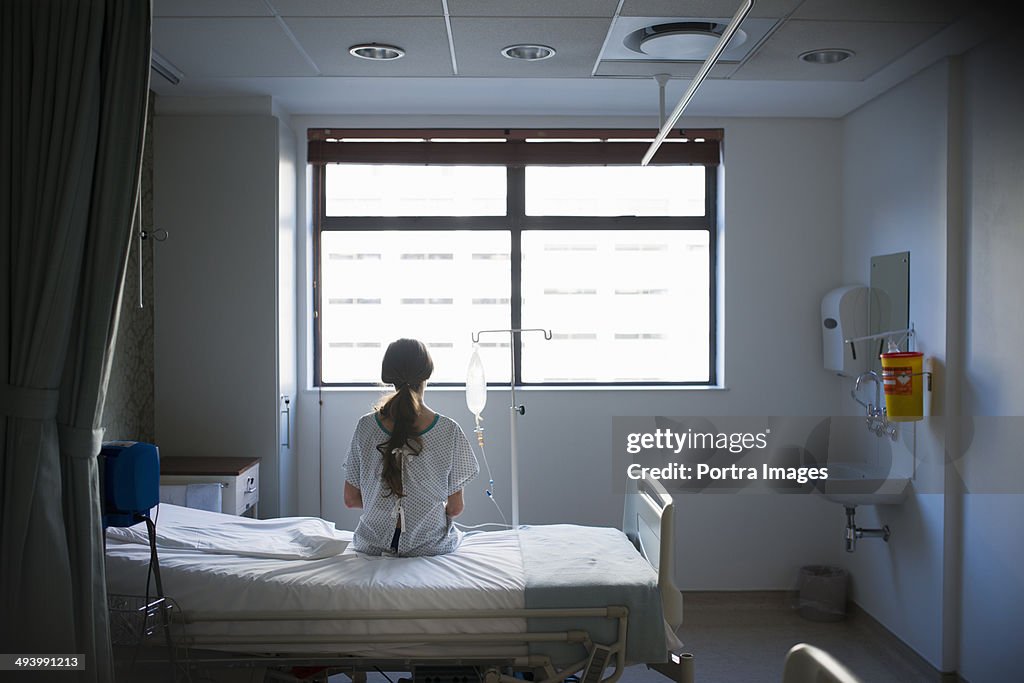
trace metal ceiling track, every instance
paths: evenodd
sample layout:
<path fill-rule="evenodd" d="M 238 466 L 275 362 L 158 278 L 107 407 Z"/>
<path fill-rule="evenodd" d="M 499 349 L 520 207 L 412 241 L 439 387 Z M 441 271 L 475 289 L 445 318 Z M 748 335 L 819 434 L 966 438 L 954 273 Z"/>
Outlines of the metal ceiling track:
<path fill-rule="evenodd" d="M 649 163 L 680 118 L 699 87 L 717 61 L 744 19 L 753 7 L 755 0 L 745 0 L 723 32 L 716 45 L 692 80 L 688 88 L 668 118 L 663 121 L 657 136 L 648 149 L 641 162 L 641 166 L 645 166 Z"/>

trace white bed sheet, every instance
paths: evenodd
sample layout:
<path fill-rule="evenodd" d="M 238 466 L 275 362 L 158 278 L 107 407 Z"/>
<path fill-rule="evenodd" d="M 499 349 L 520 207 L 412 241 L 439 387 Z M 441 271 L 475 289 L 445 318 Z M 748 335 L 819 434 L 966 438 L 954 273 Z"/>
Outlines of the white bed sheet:
<path fill-rule="evenodd" d="M 348 548 L 340 554 L 325 558 L 296 560 L 233 555 L 179 547 L 158 547 L 164 591 L 185 611 L 300 611 L 510 609 L 524 608 L 525 580 L 518 539 L 514 531 L 468 534 L 457 552 L 437 557 L 395 558 L 368 557 Z M 526 631 L 526 619 L 476 619 L 470 624 L 455 620 L 288 622 L 284 625 L 248 622 L 188 625 L 189 635 L 229 635 L 277 634 L 302 635 L 407 633 L 520 633 Z M 132 534 L 107 533 L 107 583 L 110 594 L 144 595 L 149 555 L 144 526 L 135 526 Z M 329 651 L 364 656 L 418 656 L 443 653 L 443 647 L 423 643 L 407 645 L 357 644 L 342 647 L 311 644 L 272 643 L 263 648 L 241 648 L 229 643 L 211 643 L 205 647 L 231 650 L 293 652 Z M 195 527 L 225 523 L 224 515 L 162 503 L 156 528 Z M 288 518 L 264 521 L 229 518 L 248 534 L 265 535 L 267 544 L 274 547 L 310 518 Z M 481 646 L 479 653 L 515 655 L 526 653 L 525 646 L 501 647 Z"/>
<path fill-rule="evenodd" d="M 352 535 L 316 517 L 255 520 L 163 504 L 157 521 L 159 556 L 165 593 L 186 612 L 295 612 L 309 617 L 311 612 L 386 612 L 604 607 L 611 604 L 628 606 L 630 623 L 627 659 L 636 662 L 663 661 L 672 634 L 666 635 L 656 574 L 620 530 L 572 525 L 547 525 L 510 531 L 468 533 L 458 551 L 437 557 L 390 558 L 365 556 L 349 548 L 322 558 L 323 548 L 339 549 Z M 600 643 L 615 640 L 615 623 L 602 618 L 523 619 L 489 618 L 318 621 L 305 618 L 287 622 L 228 622 L 188 624 L 187 636 L 213 636 L 199 647 L 237 652 L 326 652 L 378 658 L 445 656 L 507 657 L 545 653 L 564 665 L 580 659 L 585 653 L 576 646 L 481 643 L 473 647 L 463 641 L 451 646 L 417 640 L 418 634 L 518 634 L 527 632 L 586 628 Z M 107 583 L 110 594 L 144 595 L 150 550 L 144 524 L 125 530 L 107 530 Z M 266 636 L 265 644 L 245 646 L 228 638 Z M 374 639 L 380 634 L 402 634 L 401 644 L 387 644 Z M 370 638 L 370 643 L 339 643 L 356 635 Z M 310 636 L 331 638 L 330 643 L 312 642 Z M 286 557 L 264 557 L 269 551 Z"/>
<path fill-rule="evenodd" d="M 301 517 L 261 520 L 210 512 L 203 509 L 194 509 L 164 502 L 164 524 L 158 524 L 156 530 L 158 548 L 183 549 L 206 553 L 280 559 L 310 560 L 332 557 L 342 553 L 352 540 L 352 532 L 336 529 L 333 523 L 314 517 Z M 149 540 L 145 522 L 127 528 L 111 527 L 106 530 L 107 539 L 149 546 Z M 159 521 L 159 516 L 154 508 L 153 516 Z"/>

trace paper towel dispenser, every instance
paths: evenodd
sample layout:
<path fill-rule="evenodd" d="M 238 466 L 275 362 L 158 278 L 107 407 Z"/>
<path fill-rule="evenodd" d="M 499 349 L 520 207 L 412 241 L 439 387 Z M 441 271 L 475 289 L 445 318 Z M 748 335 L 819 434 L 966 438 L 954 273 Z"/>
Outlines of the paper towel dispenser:
<path fill-rule="evenodd" d="M 870 353 L 862 344 L 860 348 L 846 344 L 844 340 L 869 334 L 869 287 L 862 285 L 849 285 L 832 290 L 823 298 L 821 306 L 821 315 L 824 367 L 843 376 L 856 376 L 868 369 Z"/>

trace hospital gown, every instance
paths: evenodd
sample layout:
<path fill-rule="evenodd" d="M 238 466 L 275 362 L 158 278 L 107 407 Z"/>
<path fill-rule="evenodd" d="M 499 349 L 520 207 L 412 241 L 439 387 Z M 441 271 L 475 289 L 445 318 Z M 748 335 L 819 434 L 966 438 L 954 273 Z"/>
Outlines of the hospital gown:
<path fill-rule="evenodd" d="M 404 497 L 393 495 L 382 479 L 383 457 L 377 447 L 391 435 L 380 422 L 375 412 L 361 417 L 354 433 L 345 468 L 345 479 L 362 492 L 363 512 L 353 537 L 353 549 L 368 554 L 410 556 L 445 554 L 459 547 L 463 534 L 446 514 L 445 503 L 448 497 L 462 489 L 480 470 L 473 451 L 461 427 L 453 419 L 437 414 L 432 425 L 419 434 L 423 449 L 414 456 L 408 448 L 402 458 Z M 402 526 L 396 554 L 391 546 L 396 527 Z"/>

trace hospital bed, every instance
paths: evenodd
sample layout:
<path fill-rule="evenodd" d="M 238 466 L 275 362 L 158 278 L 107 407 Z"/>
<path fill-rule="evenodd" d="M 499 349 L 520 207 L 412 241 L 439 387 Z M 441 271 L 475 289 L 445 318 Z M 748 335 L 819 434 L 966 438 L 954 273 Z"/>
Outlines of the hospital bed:
<path fill-rule="evenodd" d="M 172 605 L 170 629 L 178 660 L 207 673 L 211 668 L 256 667 L 275 680 L 287 680 L 295 666 L 324 667 L 324 672 L 349 674 L 355 681 L 371 670 L 412 671 L 415 680 L 522 683 L 524 672 L 539 683 L 557 683 L 577 674 L 583 683 L 616 682 L 626 665 L 644 663 L 683 683 L 690 673 L 675 632 L 682 619 L 682 599 L 672 577 L 673 499 L 657 481 L 628 481 L 622 529 L 568 525 L 521 526 L 518 530 L 469 533 L 456 553 L 437 557 L 371 558 L 350 549 L 351 535 L 318 518 L 249 519 L 163 504 L 157 513 L 157 541 L 164 592 Z M 147 594 L 150 548 L 146 530 L 140 526 L 107 530 L 106 541 L 108 591 L 113 602 Z M 159 652 L 163 637 L 142 641 L 132 656 L 142 661 Z"/>

